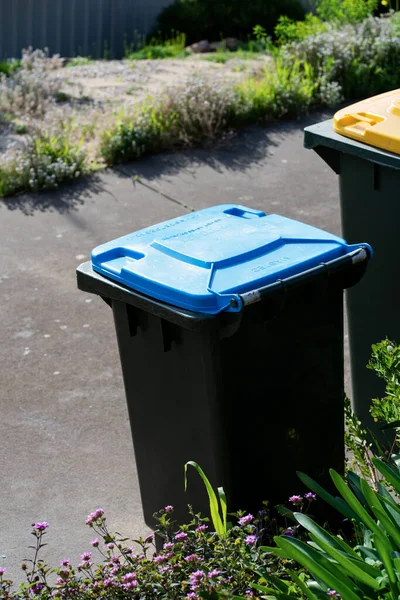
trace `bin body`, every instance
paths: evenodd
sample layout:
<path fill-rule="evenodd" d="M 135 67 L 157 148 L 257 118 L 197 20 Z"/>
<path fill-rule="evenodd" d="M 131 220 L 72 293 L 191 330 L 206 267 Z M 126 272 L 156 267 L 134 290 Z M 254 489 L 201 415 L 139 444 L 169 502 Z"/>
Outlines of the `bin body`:
<path fill-rule="evenodd" d="M 399 239 L 400 206 L 399 201 L 400 173 L 400 157 L 393 154 L 337 134 L 333 130 L 333 121 L 329 120 L 305 129 L 305 147 L 314 149 L 337 174 L 339 182 L 342 228 L 343 237 L 350 243 L 354 240 L 366 238 L 374 249 L 374 257 L 365 276 L 359 284 L 346 292 L 351 364 L 353 409 L 365 427 L 379 433 L 369 412 L 371 400 L 384 396 L 384 382 L 366 367 L 371 355 L 371 345 L 387 337 L 400 341 L 400 323 L 398 305 L 400 281 L 396 274 L 400 256 Z"/>
<path fill-rule="evenodd" d="M 184 492 L 183 466 L 187 461 L 194 460 L 202 467 L 214 487 L 223 485 L 231 512 L 239 509 L 258 511 L 266 499 L 274 505 L 299 491 L 300 484 L 295 470 L 305 471 L 324 485 L 330 487 L 329 468 L 342 472 L 344 467 L 344 415 L 343 330 L 343 289 L 357 282 L 364 272 L 367 260 L 354 263 L 349 259 L 344 267 L 340 258 L 330 264 L 338 267 L 319 265 L 307 278 L 291 277 L 265 288 L 262 298 L 248 303 L 239 311 L 221 311 L 216 314 L 203 314 L 172 306 L 139 293 L 94 271 L 89 262 L 77 269 L 79 289 L 100 295 L 112 308 L 118 341 L 145 520 L 150 527 L 155 526 L 154 513 L 170 503 L 175 507 L 175 518 L 182 523 L 188 520 L 187 504 L 191 504 L 196 512 L 209 513 L 207 493 L 196 472 L 189 473 L 188 492 Z"/>

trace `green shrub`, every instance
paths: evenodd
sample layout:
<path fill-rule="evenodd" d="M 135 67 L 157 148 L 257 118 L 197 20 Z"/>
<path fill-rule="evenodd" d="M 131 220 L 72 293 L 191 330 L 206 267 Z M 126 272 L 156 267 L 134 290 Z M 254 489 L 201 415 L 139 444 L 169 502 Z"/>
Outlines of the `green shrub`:
<path fill-rule="evenodd" d="M 21 61 L 13 59 L 9 60 L 4 60 L 0 61 L 0 74 L 3 74 L 8 77 L 14 73 L 20 68 L 21 62 Z"/>
<path fill-rule="evenodd" d="M 307 37 L 326 30 L 326 23 L 316 15 L 310 13 L 306 15 L 305 20 L 301 21 L 295 21 L 285 16 L 280 17 L 274 31 L 276 39 L 278 44 L 284 44 L 301 41 Z"/>
<path fill-rule="evenodd" d="M 78 56 L 70 59 L 67 64 L 67 67 L 85 66 L 93 64 L 96 62 L 89 57 L 84 57 Z"/>
<path fill-rule="evenodd" d="M 123 114 L 118 117 L 115 125 L 105 131 L 102 136 L 100 153 L 103 159 L 108 165 L 131 161 L 145 154 L 156 152 L 172 147 L 176 140 L 175 129 L 175 119 L 163 102 L 144 102 L 130 114 Z"/>
<path fill-rule="evenodd" d="M 163 548 L 154 554 L 154 535 L 136 540 L 136 550 L 119 534 L 113 534 L 108 528 L 103 509 L 98 509 L 89 515 L 86 522 L 96 536 L 91 543 L 93 552 L 83 552 L 79 565 L 75 568 L 69 559 L 62 559 L 59 567 L 51 568 L 39 557 L 49 525 L 46 521 L 34 523 L 32 527 L 34 559 L 25 560 L 22 566 L 26 580 L 17 592 L 12 590 L 12 582 L 5 577 L 5 568 L 0 568 L 0 598 L 11 600 L 29 600 L 33 596 L 38 599 L 83 600 L 196 600 L 222 597 L 233 600 L 239 594 L 245 594 L 246 598 L 255 596 L 250 588 L 255 572 L 277 579 L 277 575 L 285 577 L 285 566 L 279 557 L 258 552 L 261 541 L 269 543 L 273 535 L 281 531 L 290 534 L 288 529 L 279 526 L 276 519 L 271 519 L 268 511 L 263 509 L 254 516 L 240 511 L 229 515 L 233 522 L 227 522 L 227 507 L 225 495 L 221 487 L 216 495 L 204 473 L 198 465 L 192 461 L 185 465 L 185 481 L 187 465 L 195 467 L 204 482 L 209 499 L 212 525 L 189 507 L 191 522 L 178 528 L 173 520 L 173 507 L 169 505 L 154 515 L 158 523 L 156 531 Z M 95 564 L 94 551 L 98 554 L 99 562 Z M 311 494 L 313 499 L 305 502 L 309 505 L 316 495 Z M 290 583 L 285 582 L 285 586 L 293 588 Z"/>
<path fill-rule="evenodd" d="M 308 64 L 301 61 L 295 61 L 289 64 L 277 58 L 275 68 L 271 70 L 266 70 L 261 78 L 250 78 L 238 84 L 236 90 L 240 100 L 235 110 L 233 121 L 238 124 L 264 122 L 272 119 L 296 117 L 307 111 L 313 101 L 315 83 L 313 70 Z"/>
<path fill-rule="evenodd" d="M 61 59 L 57 56 L 50 57 L 46 51 L 28 49 L 23 51 L 19 67 L 9 72 L 8 76 L 0 73 L 0 111 L 9 115 L 16 116 L 30 114 L 34 116 L 43 115 L 46 111 L 48 101 L 54 97 L 60 91 L 61 80 L 49 77 L 50 73 L 61 67 Z"/>
<path fill-rule="evenodd" d="M 326 86 L 334 84 L 337 88 L 335 93 L 339 92 L 347 99 L 353 99 L 363 98 L 384 92 L 398 87 L 400 78 L 400 43 L 398 34 L 393 22 L 393 18 L 380 18 L 370 16 L 361 23 L 347 24 L 340 27 L 329 24 L 326 31 L 308 37 L 301 42 L 289 44 L 283 48 L 282 53 L 289 62 L 296 58 L 309 63 L 314 69 L 320 83 Z"/>
<path fill-rule="evenodd" d="M 304 11 L 298 0 L 254 0 L 250 2 L 242 2 L 242 0 L 175 0 L 175 2 L 163 9 L 159 15 L 155 31 L 164 37 L 169 37 L 171 30 L 177 30 L 185 33 L 189 44 L 203 39 L 218 40 L 222 37 L 232 37 L 245 38 L 252 33 L 254 25 L 258 24 L 265 28 L 266 32 L 271 34 L 280 15 L 286 15 L 293 19 L 301 19 L 304 15 Z"/>
<path fill-rule="evenodd" d="M 2 162 L 0 166 L 0 198 L 25 191 L 36 191 L 57 188 L 60 183 L 77 177 L 86 170 L 86 155 L 81 148 L 71 144 L 67 133 L 59 131 L 57 135 L 37 134 L 32 135 L 24 145 L 18 145 L 9 149 L 2 157 Z"/>
<path fill-rule="evenodd" d="M 176 58 L 183 58 L 188 54 L 185 50 L 186 42 L 186 38 L 185 34 L 177 34 L 164 42 L 157 38 L 151 39 L 148 44 L 136 50 L 128 49 L 125 54 L 125 58 L 129 60 L 157 59 Z"/>
<path fill-rule="evenodd" d="M 145 101 L 130 113 L 121 116 L 113 127 L 102 135 L 101 154 L 106 163 L 125 162 L 146 154 L 176 147 L 189 146 L 211 141 L 219 137 L 230 121 L 236 97 L 225 85 L 214 85 L 212 81 L 199 76 L 188 77 L 181 87 L 170 91 L 159 99 Z"/>
<path fill-rule="evenodd" d="M 336 472 L 331 470 L 331 477 L 340 497 L 333 497 L 307 476 L 299 473 L 301 480 L 318 495 L 338 511 L 346 519 L 353 520 L 355 533 L 355 546 L 350 545 L 344 541 L 343 536 L 333 535 L 304 514 L 294 512 L 294 519 L 308 531 L 308 543 L 287 536 L 274 538 L 278 548 L 264 548 L 267 552 L 296 562 L 308 572 L 308 579 L 305 584 L 300 581 L 298 575 L 294 574 L 293 580 L 302 590 L 309 600 L 314 600 L 329 596 L 346 600 L 358 600 L 363 597 L 372 600 L 397 600 L 400 594 L 400 509 L 398 505 L 398 495 L 400 491 L 400 470 L 396 467 L 392 467 L 377 459 L 373 459 L 374 465 L 389 482 L 394 492 L 390 494 L 387 486 L 378 483 L 378 490 L 373 489 L 366 480 L 350 472 L 348 484 Z M 280 598 L 278 582 L 266 573 L 265 578 Z M 260 586 L 255 584 L 255 589 L 259 590 Z"/>
<path fill-rule="evenodd" d="M 400 347 L 394 342 L 386 339 L 381 342 L 372 346 L 372 356 L 367 368 L 374 371 L 385 383 L 385 397 L 372 400 L 372 404 L 370 412 L 375 421 L 385 428 L 385 430 L 392 429 L 396 430 L 395 444 L 398 450 L 400 450 Z"/>
<path fill-rule="evenodd" d="M 317 3 L 316 13 L 325 21 L 337 21 L 341 23 L 349 22 L 350 23 L 361 22 L 376 10 L 379 4 L 379 0 L 319 0 Z"/>

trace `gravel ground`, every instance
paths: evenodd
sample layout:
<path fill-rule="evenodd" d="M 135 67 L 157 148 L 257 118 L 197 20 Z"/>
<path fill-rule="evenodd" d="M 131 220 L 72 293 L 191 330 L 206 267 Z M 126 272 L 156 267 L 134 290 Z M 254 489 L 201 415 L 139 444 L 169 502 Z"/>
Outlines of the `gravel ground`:
<path fill-rule="evenodd" d="M 191 55 L 185 59 L 98 61 L 78 66 L 66 66 L 47 73 L 47 78 L 60 84 L 58 98 L 58 102 L 50 102 L 43 117 L 30 120 L 23 115 L 20 120 L 30 126 L 41 128 L 43 123 L 47 126 L 53 122 L 75 123 L 78 138 L 84 135 L 84 145 L 89 154 L 89 158 L 94 160 L 97 153 L 101 131 L 110 124 L 114 114 L 121 108 L 132 106 L 147 97 L 160 95 L 163 91 L 180 85 L 191 75 L 197 74 L 211 78 L 214 82 L 231 80 L 233 83 L 262 70 L 268 65 L 270 57 L 261 55 L 255 59 L 247 60 L 234 57 L 223 64 L 207 60 L 210 55 Z M 12 126 L 2 124 L 0 128 L 0 155 L 5 152 L 11 143 L 18 146 L 25 144 L 26 136 L 16 134 Z"/>
<path fill-rule="evenodd" d="M 180 85 L 184 79 L 195 73 L 209 76 L 218 80 L 232 79 L 233 81 L 238 80 L 265 67 L 268 63 L 269 57 L 263 57 L 253 60 L 242 60 L 235 57 L 223 64 L 203 59 L 209 56 L 202 54 L 181 59 L 120 61 L 97 61 L 92 64 L 73 67 L 66 67 L 56 72 L 56 78 L 61 79 L 63 83 L 62 91 L 76 98 L 86 97 L 91 98 L 94 102 L 133 103 L 148 95 L 155 95 L 168 88 Z"/>

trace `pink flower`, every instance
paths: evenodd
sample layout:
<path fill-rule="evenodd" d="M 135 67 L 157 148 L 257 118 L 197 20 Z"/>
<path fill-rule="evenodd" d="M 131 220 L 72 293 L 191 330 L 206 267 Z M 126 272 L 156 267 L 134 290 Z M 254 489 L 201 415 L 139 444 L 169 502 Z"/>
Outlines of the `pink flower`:
<path fill-rule="evenodd" d="M 289 502 L 293 503 L 295 505 L 299 505 L 302 503 L 303 499 L 303 497 L 299 495 L 294 495 L 289 498 Z"/>
<path fill-rule="evenodd" d="M 211 570 L 208 574 L 208 578 L 212 579 L 213 578 L 218 576 L 219 574 L 220 576 L 220 571 L 217 569 L 213 569 L 215 570 Z"/>
<path fill-rule="evenodd" d="M 132 572 L 125 574 L 122 578 L 122 582 L 124 583 L 131 582 L 135 580 L 136 580 L 136 574 Z"/>
<path fill-rule="evenodd" d="M 163 549 L 170 549 L 174 547 L 174 543 L 172 542 L 166 542 L 165 544 L 164 542 Z"/>
<path fill-rule="evenodd" d="M 207 530 L 208 529 L 208 525 L 203 524 L 199 526 L 194 530 L 197 532 L 203 532 Z"/>
<path fill-rule="evenodd" d="M 60 561 L 61 566 L 70 566 L 70 559 L 64 559 Z"/>
<path fill-rule="evenodd" d="M 43 531 L 49 527 L 49 524 L 46 522 L 38 522 L 34 524 L 34 527 L 36 530 Z"/>
<path fill-rule="evenodd" d="M 252 522 L 254 518 L 253 515 L 249 514 L 244 516 L 239 519 L 239 524 L 241 525 L 245 525 Z"/>
<path fill-rule="evenodd" d="M 192 554 L 187 556 L 183 559 L 187 562 L 192 562 L 201 561 L 202 559 L 195 554 Z"/>
<path fill-rule="evenodd" d="M 186 599 L 191 600 L 195 600 L 199 598 L 198 594 L 197 594 L 194 592 L 189 592 L 191 593 L 187 594 Z"/>
<path fill-rule="evenodd" d="M 205 577 L 205 572 L 202 570 L 197 570 L 190 575 L 190 579 L 194 582 L 198 583 L 199 581 Z"/>
<path fill-rule="evenodd" d="M 6 571 L 6 568 L 2 567 L 0 567 L 0 577 L 2 577 Z"/>
<path fill-rule="evenodd" d="M 129 590 L 130 589 L 138 586 L 138 582 L 135 580 L 133 580 L 123 585 L 123 586 L 125 590 Z"/>
<path fill-rule="evenodd" d="M 90 552 L 84 552 L 80 557 L 82 561 L 89 561 L 92 556 L 92 553 Z"/>
<path fill-rule="evenodd" d="M 153 558 L 153 562 L 156 563 L 166 562 L 164 561 L 168 559 L 167 558 L 165 555 L 158 555 Z"/>
<path fill-rule="evenodd" d="M 93 540 L 89 543 L 94 547 L 98 547 L 99 543 L 99 540 L 97 538 Z"/>
<path fill-rule="evenodd" d="M 172 505 L 167 505 L 164 509 L 165 512 L 172 512 L 174 510 Z"/>
<path fill-rule="evenodd" d="M 172 572 L 172 568 L 170 566 L 166 565 L 164 566 L 159 567 L 159 572 L 163 574 L 166 573 L 170 573 Z"/>
<path fill-rule="evenodd" d="M 285 530 L 282 535 L 288 536 L 291 537 L 295 536 L 296 534 L 295 530 L 293 528 L 289 528 Z"/>
<path fill-rule="evenodd" d="M 97 509 L 97 510 L 92 513 L 87 517 L 86 522 L 87 525 L 91 525 L 95 522 L 102 518 L 104 514 L 104 510 L 100 508 Z"/>
<path fill-rule="evenodd" d="M 246 545 L 251 545 L 256 543 L 257 541 L 257 536 L 255 535 L 249 535 L 245 538 L 244 542 L 245 540 Z"/>
<path fill-rule="evenodd" d="M 59 570 L 59 575 L 64 579 L 68 578 L 70 574 L 70 570 L 65 568 Z"/>
<path fill-rule="evenodd" d="M 315 501 L 316 499 L 316 494 L 312 493 L 313 492 L 309 492 L 304 495 L 304 498 L 310 501 Z"/>
<path fill-rule="evenodd" d="M 175 535 L 175 539 L 181 541 L 181 540 L 185 540 L 188 536 L 188 534 L 184 532 L 181 532 Z"/>

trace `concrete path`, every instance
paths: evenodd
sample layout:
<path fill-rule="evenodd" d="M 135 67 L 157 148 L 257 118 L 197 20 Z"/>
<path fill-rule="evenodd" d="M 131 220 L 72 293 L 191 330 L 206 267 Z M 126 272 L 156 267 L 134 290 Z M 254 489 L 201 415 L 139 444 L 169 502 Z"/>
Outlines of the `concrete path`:
<path fill-rule="evenodd" d="M 88 550 L 92 532 L 83 524 L 87 514 L 98 507 L 104 508 L 112 529 L 133 537 L 149 533 L 141 518 L 141 506 L 118 354 L 111 311 L 101 300 L 77 291 L 75 277 L 75 266 L 88 259 L 91 249 L 100 243 L 154 223 L 214 204 L 234 202 L 295 218 L 340 235 L 340 219 L 336 175 L 312 152 L 302 148 L 303 126 L 330 116 L 320 114 L 301 122 L 281 124 L 270 128 L 249 130 L 216 149 L 155 156 L 117 170 L 104 172 L 55 193 L 15 198 L 0 202 L 1 383 L 0 388 L 1 429 L 0 478 L 0 566 L 6 566 L 10 577 L 21 581 L 20 562 L 28 553 L 25 548 L 31 543 L 30 524 L 39 519 L 50 522 L 45 555 L 54 563 L 66 556 L 77 562 L 81 552 Z"/>

